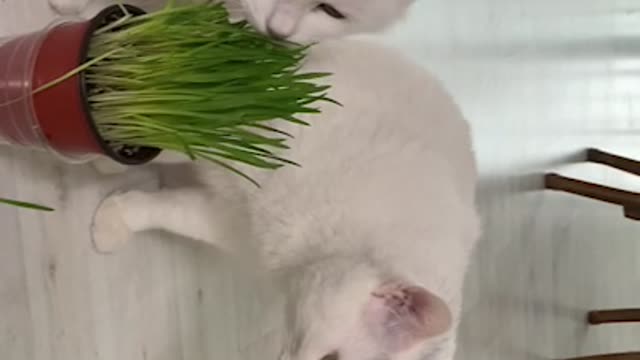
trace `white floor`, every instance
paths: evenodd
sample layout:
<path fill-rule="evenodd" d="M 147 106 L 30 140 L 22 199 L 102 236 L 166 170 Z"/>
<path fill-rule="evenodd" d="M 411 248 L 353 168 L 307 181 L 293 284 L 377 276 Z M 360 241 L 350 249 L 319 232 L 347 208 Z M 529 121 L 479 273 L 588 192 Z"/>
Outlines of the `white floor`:
<path fill-rule="evenodd" d="M 584 147 L 595 146 L 640 158 L 640 29 L 640 3 L 633 0 L 421 0 L 404 25 L 388 38 L 391 43 L 404 48 L 440 76 L 457 98 L 473 125 L 483 178 L 480 189 L 480 205 L 487 226 L 468 280 L 465 318 L 462 327 L 459 360 L 536 360 L 612 351 L 640 350 L 640 325 L 608 326 L 588 329 L 584 324 L 584 314 L 590 308 L 640 306 L 640 224 L 624 220 L 618 208 L 568 196 L 541 192 L 541 172 L 551 169 L 640 191 L 640 180 L 600 167 L 575 163 Z M 0 355 L 6 360 L 131 359 L 167 360 L 234 359 L 264 359 L 269 342 L 260 326 L 267 292 L 211 250 L 195 245 L 148 236 L 117 255 L 105 257 L 93 253 L 87 231 L 94 207 L 106 193 L 123 186 L 157 182 L 158 176 L 151 170 L 139 170 L 125 178 L 98 178 L 90 168 L 52 163 L 47 156 L 2 148 L 0 152 L 0 195 L 55 205 L 57 213 L 43 215 L 0 207 Z M 40 28 L 53 18 L 44 0 L 0 0 L 0 36 Z"/>

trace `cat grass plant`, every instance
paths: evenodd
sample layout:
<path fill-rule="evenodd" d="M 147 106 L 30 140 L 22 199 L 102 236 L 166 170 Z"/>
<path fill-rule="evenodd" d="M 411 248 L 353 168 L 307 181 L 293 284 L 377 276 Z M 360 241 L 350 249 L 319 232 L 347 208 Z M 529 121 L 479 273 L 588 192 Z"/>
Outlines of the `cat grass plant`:
<path fill-rule="evenodd" d="M 11 143 L 53 149 L 57 154 L 101 153 L 127 165 L 148 161 L 162 149 L 181 152 L 194 159 L 208 160 L 243 175 L 234 165 L 240 163 L 264 169 L 275 169 L 292 162 L 280 156 L 289 135 L 275 128 L 272 119 L 308 126 L 299 116 L 318 112 L 316 101 L 331 101 L 326 94 L 328 87 L 315 81 L 329 74 L 300 72 L 300 66 L 309 48 L 271 39 L 257 32 L 244 22 L 229 23 L 227 10 L 220 4 L 178 5 L 171 3 L 162 10 L 148 14 L 135 7 L 120 4 L 109 7 L 89 21 L 62 23 L 37 33 L 22 36 L 0 45 L 0 62 L 6 61 L 8 70 L 0 84 L 0 99 L 10 100 L 0 104 L 0 118 L 7 117 L 9 121 L 0 121 L 0 138 Z M 24 88 L 2 87 L 8 83 L 25 84 Z M 141 160 L 134 157 L 141 152 L 145 153 Z"/>
<path fill-rule="evenodd" d="M 127 165 L 139 164 L 150 160 L 163 150 L 181 152 L 193 159 L 206 160 L 226 168 L 250 180 L 236 165 L 243 164 L 264 169 L 275 169 L 294 162 L 282 157 L 289 134 L 278 129 L 272 120 L 308 125 L 299 115 L 319 113 L 316 102 L 333 101 L 327 97 L 328 86 L 316 82 L 329 74 L 300 72 L 300 66 L 309 48 L 271 39 L 255 31 L 245 22 L 229 23 L 227 12 L 221 4 L 207 4 L 178 6 L 170 2 L 163 10 L 147 14 L 138 8 L 122 4 L 110 6 L 89 21 L 57 23 L 41 31 L 20 36 L 0 42 L 0 105 L 0 142 L 46 149 L 73 161 L 94 154 L 102 154 Z M 35 208 L 29 204 L 0 199 L 0 203 Z"/>
<path fill-rule="evenodd" d="M 268 120 L 279 119 L 303 125 L 309 125 L 296 117 L 300 114 L 319 112 L 311 105 L 320 100 L 329 100 L 325 93 L 328 87 L 316 84 L 312 81 L 327 74 L 297 72 L 307 48 L 268 39 L 243 23 L 229 24 L 227 12 L 222 5 L 199 5 L 177 6 L 171 4 L 157 13 L 135 16 L 122 7 L 125 15 L 119 20 L 97 31 L 91 41 L 88 55 L 91 60 L 83 66 L 89 91 L 88 98 L 93 118 L 100 134 L 113 147 L 137 145 L 181 152 L 194 159 L 205 159 L 232 169 L 228 162 L 238 162 L 266 169 L 274 169 L 291 162 L 277 155 L 278 150 L 285 149 L 287 135 L 271 126 Z"/>

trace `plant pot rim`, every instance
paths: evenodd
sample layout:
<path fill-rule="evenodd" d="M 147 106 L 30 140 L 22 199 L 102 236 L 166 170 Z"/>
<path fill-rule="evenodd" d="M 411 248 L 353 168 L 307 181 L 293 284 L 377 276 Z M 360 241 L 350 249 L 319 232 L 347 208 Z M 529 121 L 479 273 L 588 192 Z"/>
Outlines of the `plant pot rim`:
<path fill-rule="evenodd" d="M 88 87 L 85 70 L 79 74 L 79 82 L 83 111 L 88 119 L 89 127 L 104 154 L 113 160 L 124 165 L 138 165 L 146 163 L 157 157 L 162 150 L 158 148 L 148 147 L 125 147 L 119 151 L 114 150 L 110 145 L 100 134 L 94 120 L 89 102 Z M 115 4 L 106 7 L 88 21 L 88 26 L 81 44 L 79 64 L 85 64 L 89 59 L 88 57 L 90 44 L 94 34 L 99 28 L 105 25 L 105 21 L 109 22 L 108 17 L 117 12 L 121 13 L 123 7 L 129 12 L 135 16 L 143 15 L 147 13 L 141 8 L 127 4 Z"/>

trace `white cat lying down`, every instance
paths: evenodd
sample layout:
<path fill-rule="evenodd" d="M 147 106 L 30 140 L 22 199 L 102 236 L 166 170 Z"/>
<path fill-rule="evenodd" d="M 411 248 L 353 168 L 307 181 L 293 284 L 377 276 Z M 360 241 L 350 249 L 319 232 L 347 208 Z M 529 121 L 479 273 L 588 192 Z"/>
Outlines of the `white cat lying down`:
<path fill-rule="evenodd" d="M 302 168 L 289 167 L 273 172 L 244 169 L 263 186 L 259 190 L 247 181 L 209 164 L 193 164 L 201 186 L 152 192 L 131 191 L 109 197 L 96 212 L 93 240 L 101 251 L 113 251 L 139 232 L 156 228 L 206 242 L 234 256 L 249 257 L 264 272 L 280 278 L 289 299 L 287 344 L 282 344 L 283 360 L 452 360 L 455 347 L 456 332 L 461 310 L 463 278 L 480 229 L 474 203 L 476 173 L 468 127 L 456 105 L 436 80 L 395 51 L 364 42 L 342 40 L 314 46 L 303 71 L 332 71 L 330 96 L 344 105 L 323 104 L 323 114 L 306 117 L 312 127 L 283 124 L 281 128 L 295 135 L 285 156 L 302 164 Z M 249 232 L 248 241 L 237 234 Z"/>

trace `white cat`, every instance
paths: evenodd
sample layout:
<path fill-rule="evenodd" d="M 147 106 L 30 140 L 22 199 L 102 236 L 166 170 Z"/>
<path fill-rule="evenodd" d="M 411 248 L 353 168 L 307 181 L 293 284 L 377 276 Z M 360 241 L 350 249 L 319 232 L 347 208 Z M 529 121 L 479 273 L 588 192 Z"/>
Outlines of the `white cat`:
<path fill-rule="evenodd" d="M 163 189 L 156 192 L 131 191 L 107 197 L 96 213 L 92 235 L 98 250 L 113 251 L 141 231 L 160 229 L 212 244 L 234 256 L 258 256 L 249 261 L 280 280 L 289 299 L 288 333 L 282 360 L 452 360 L 455 347 L 456 330 L 461 310 L 463 278 L 480 229 L 474 202 L 476 172 L 468 126 L 456 105 L 437 81 L 395 51 L 355 40 L 328 41 L 313 48 L 303 71 L 331 71 L 331 96 L 344 105 L 322 104 L 322 115 L 306 116 L 312 127 L 281 124 L 281 128 L 295 135 L 285 156 L 301 164 L 302 168 L 286 167 L 274 172 L 244 169 L 263 186 L 259 189 L 235 175 L 208 164 L 193 165 L 201 185 L 189 188 Z"/>
<path fill-rule="evenodd" d="M 257 29 L 278 38 L 282 38 L 301 43 L 308 43 L 348 34 L 379 31 L 400 19 L 414 0 L 325 0 L 321 1 L 313 0 L 221 0 L 225 3 L 233 19 L 246 19 Z M 116 2 L 114 0 L 49 0 L 51 6 L 61 14 L 78 13 L 83 12 L 92 14 L 107 4 Z M 124 2 L 134 5 L 147 6 L 164 4 L 166 0 L 133 0 Z M 201 2 L 206 0 L 192 0 Z"/>

